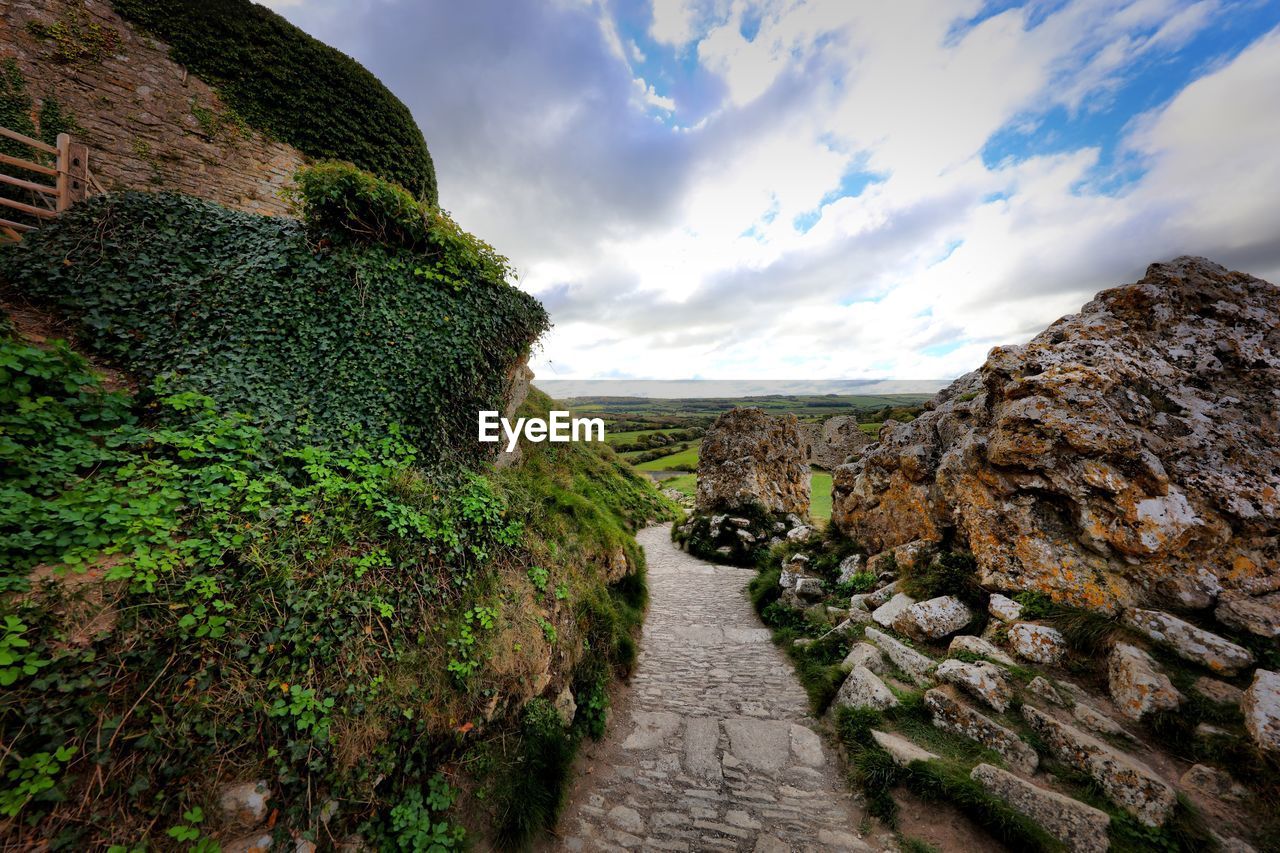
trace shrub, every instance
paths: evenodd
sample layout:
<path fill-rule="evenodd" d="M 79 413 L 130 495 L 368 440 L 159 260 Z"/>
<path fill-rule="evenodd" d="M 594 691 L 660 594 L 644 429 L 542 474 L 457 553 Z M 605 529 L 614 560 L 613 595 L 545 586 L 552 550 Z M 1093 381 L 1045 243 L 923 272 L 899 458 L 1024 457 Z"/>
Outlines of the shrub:
<path fill-rule="evenodd" d="M 405 187 L 430 205 L 438 202 L 436 173 L 423 136 L 407 107 L 358 62 L 302 32 L 279 15 L 249 0 L 206 0 L 197 4 L 180 0 L 112 0 L 115 11 L 169 44 L 174 59 L 210 82 L 237 113 L 256 129 L 290 144 L 312 157 L 347 161 Z"/>
<path fill-rule="evenodd" d="M 497 835 L 505 849 L 522 848 L 535 833 L 554 824 L 562 805 L 577 744 L 564 727 L 553 705 L 545 699 L 533 699 L 525 707 L 516 762 L 505 774 L 505 783 L 498 793 L 498 802 L 495 811 L 498 818 Z"/>
<path fill-rule="evenodd" d="M 977 580 L 976 561 L 970 553 L 948 551 L 938 555 L 922 568 L 917 567 L 906 574 L 903 579 L 902 590 L 920 600 L 947 595 L 952 595 L 971 605 L 977 606 L 981 604 L 984 594 Z"/>

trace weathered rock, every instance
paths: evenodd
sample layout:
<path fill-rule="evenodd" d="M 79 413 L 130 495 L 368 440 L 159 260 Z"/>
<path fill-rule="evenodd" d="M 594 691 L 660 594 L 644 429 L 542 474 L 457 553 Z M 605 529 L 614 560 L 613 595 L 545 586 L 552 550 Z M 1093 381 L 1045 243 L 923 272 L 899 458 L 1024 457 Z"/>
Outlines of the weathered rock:
<path fill-rule="evenodd" d="M 223 843 L 220 848 L 223 853 L 270 853 L 274 846 L 273 834 L 269 832 L 258 832 L 239 837 Z"/>
<path fill-rule="evenodd" d="M 1243 698 L 1243 691 L 1236 687 L 1223 681 L 1205 676 L 1201 676 L 1193 684 L 1193 688 L 1202 696 L 1217 704 L 1232 706 L 1239 706 Z"/>
<path fill-rule="evenodd" d="M 1137 608 L 1125 612 L 1123 619 L 1124 623 L 1168 648 L 1185 659 L 1201 664 L 1219 673 L 1232 674 L 1254 662 L 1254 656 L 1250 651 L 1211 632 L 1204 630 L 1168 613 Z"/>
<path fill-rule="evenodd" d="M 825 593 L 821 580 L 817 578 L 807 577 L 800 577 L 795 582 L 794 589 L 796 596 L 805 601 L 813 602 L 820 601 L 825 597 Z"/>
<path fill-rule="evenodd" d="M 983 662 L 973 664 L 953 659 L 948 659 L 939 664 L 935 672 L 937 679 L 956 685 L 998 712 L 1005 712 L 1013 700 L 1013 688 L 1004 670 L 994 664 Z"/>
<path fill-rule="evenodd" d="M 1272 638 L 1280 637 L 1280 590 L 1253 597 L 1238 593 L 1229 593 L 1222 596 L 1215 611 L 1215 616 L 1219 622 L 1233 629 L 1250 633 L 1263 637 Z"/>
<path fill-rule="evenodd" d="M 867 627 L 864 636 L 882 650 L 893 664 L 918 686 L 926 686 L 932 683 L 929 674 L 935 663 L 933 659 L 915 650 L 898 640 L 874 628 Z"/>
<path fill-rule="evenodd" d="M 1021 618 L 1023 606 L 1015 600 L 994 592 L 990 597 L 988 603 L 988 611 L 990 615 L 1004 622 L 1014 622 Z"/>
<path fill-rule="evenodd" d="M 834 700 L 836 705 L 850 707 L 869 707 L 878 710 L 885 710 L 899 704 L 897 699 L 877 675 L 865 666 L 855 665 L 841 686 Z"/>
<path fill-rule="evenodd" d="M 1075 853 L 1103 853 L 1111 847 L 1108 832 L 1110 817 L 1104 812 L 1059 793 L 1042 788 L 990 764 L 978 764 L 970 774 L 970 778 L 977 782 L 989 793 L 1007 803 L 1010 807 L 1034 821 Z"/>
<path fill-rule="evenodd" d="M 897 735 L 876 730 L 872 730 L 871 735 L 878 745 L 891 755 L 896 763 L 905 767 L 916 761 L 925 761 L 936 760 L 938 756 L 920 747 L 903 737 Z"/>
<path fill-rule="evenodd" d="M 842 584 L 849 583 L 855 575 L 862 571 L 864 566 L 864 557 L 860 554 L 855 554 L 847 557 L 842 560 L 838 567 L 838 573 L 837 583 Z"/>
<path fill-rule="evenodd" d="M 964 603 L 954 596 L 941 596 L 909 605 L 894 621 L 893 627 L 913 637 L 923 639 L 937 639 L 959 631 L 971 622 L 974 614 Z"/>
<path fill-rule="evenodd" d="M 1255 673 L 1250 687 L 1245 691 L 1241 707 L 1245 718 L 1245 726 L 1251 737 L 1262 749 L 1273 752 L 1280 752 L 1280 674 L 1259 668 Z"/>
<path fill-rule="evenodd" d="M 1167 820 L 1176 803 L 1176 794 L 1173 788 L 1151 770 L 1131 756 L 1121 753 L 1092 736 L 1059 721 L 1029 705 L 1022 705 L 1022 714 L 1030 726 L 1040 734 L 1051 751 L 1066 764 L 1089 775 L 1096 781 L 1111 800 L 1148 826 L 1160 826 Z"/>
<path fill-rule="evenodd" d="M 898 591 L 898 582 L 894 581 L 867 595 L 864 601 L 865 606 L 872 612 L 889 601 Z"/>
<path fill-rule="evenodd" d="M 792 542 L 805 542 L 815 533 L 815 529 L 807 525 L 801 525 L 791 529 L 787 532 L 786 537 L 787 541 Z"/>
<path fill-rule="evenodd" d="M 851 416 L 836 416 L 819 423 L 802 423 L 800 427 L 808 462 L 825 470 L 831 471 L 848 461 L 850 457 L 860 453 L 863 448 L 872 443 L 873 439 L 859 427 L 857 420 Z"/>
<path fill-rule="evenodd" d="M 1230 802 L 1238 802 L 1248 798 L 1250 791 L 1234 780 L 1229 773 L 1201 764 L 1195 764 L 1180 778 L 1180 783 L 1184 787 L 1214 798 Z"/>
<path fill-rule="evenodd" d="M 865 612 L 871 612 L 866 603 L 871 594 L 867 593 L 859 593 L 851 596 L 850 605 L 850 610 L 861 610 Z"/>
<path fill-rule="evenodd" d="M 859 642 L 852 647 L 842 663 L 848 667 L 862 666 L 878 675 L 885 675 L 888 670 L 888 664 L 882 651 L 877 647 L 865 642 Z"/>
<path fill-rule="evenodd" d="M 571 689 L 566 685 L 557 696 L 554 702 L 554 706 L 562 721 L 566 727 L 571 725 L 576 715 L 577 708 L 577 704 Z"/>
<path fill-rule="evenodd" d="M 1024 346 L 994 348 L 982 368 L 961 378 L 938 395 L 924 415 L 886 432 L 853 463 L 836 469 L 832 521 L 840 531 L 878 551 L 916 540 L 949 541 L 974 553 L 980 582 L 989 589 L 1039 591 L 1073 605 L 1113 614 L 1153 595 L 1184 606 L 1208 606 L 1215 595 L 1275 589 L 1280 570 L 1274 547 L 1280 528 L 1280 441 L 1276 441 L 1276 388 L 1280 386 L 1280 288 L 1195 257 L 1152 265 L 1137 284 L 1104 291 L 1075 315 L 1061 319 Z"/>
<path fill-rule="evenodd" d="M 1033 694 L 1059 707 L 1066 707 L 1070 704 L 1049 681 L 1041 676 L 1036 676 L 1028 685 L 1028 690 Z"/>
<path fill-rule="evenodd" d="M 917 601 L 906 593 L 896 593 L 888 602 L 878 607 L 872 613 L 873 620 L 885 628 L 893 628 L 898 617 Z"/>
<path fill-rule="evenodd" d="M 1083 702 L 1076 702 L 1072 708 L 1072 713 L 1076 720 L 1090 730 L 1096 733 L 1133 740 L 1133 736 L 1128 733 L 1120 724 L 1090 704 Z"/>
<path fill-rule="evenodd" d="M 266 818 L 271 797 L 270 789 L 265 779 L 229 784 L 219 790 L 218 800 L 224 819 L 230 825 L 242 828 L 255 827 Z"/>
<path fill-rule="evenodd" d="M 809 471 L 795 415 L 773 416 L 756 407 L 733 409 L 720 415 L 706 431 L 700 447 L 697 480 L 696 505 L 699 513 L 753 507 L 776 513 L 792 513 L 803 518 L 809 511 Z"/>
<path fill-rule="evenodd" d="M 1032 747 L 1020 739 L 1016 733 L 986 716 L 958 698 L 953 688 L 948 686 L 933 689 L 926 692 L 924 701 L 931 714 L 933 725 L 941 729 L 970 739 L 996 752 L 1008 761 L 1010 765 L 1027 774 L 1034 773 L 1038 765 L 1038 756 Z"/>
<path fill-rule="evenodd" d="M 1058 630 L 1051 627 L 1029 623 L 1022 622 L 1011 625 L 1007 633 L 1009 645 L 1015 653 L 1024 659 L 1044 664 L 1054 664 L 1066 653 L 1066 644 L 1062 634 Z"/>
<path fill-rule="evenodd" d="M 1160 671 L 1155 661 L 1143 649 L 1124 643 L 1117 643 L 1112 650 L 1108 662 L 1108 682 L 1110 694 L 1120 712 L 1131 719 L 1138 720 L 1150 713 L 1178 708 L 1184 698 L 1173 686 L 1168 677 Z"/>
<path fill-rule="evenodd" d="M 1003 665 L 1014 665 L 1015 661 L 1011 657 L 987 640 L 971 635 L 961 635 L 953 638 L 948 649 L 951 654 L 962 652 L 979 656 Z"/>
<path fill-rule="evenodd" d="M 789 570 L 798 574 L 803 574 L 808 571 L 811 561 L 809 556 L 803 553 L 797 553 L 791 555 L 783 560 L 781 565 L 784 570 Z"/>

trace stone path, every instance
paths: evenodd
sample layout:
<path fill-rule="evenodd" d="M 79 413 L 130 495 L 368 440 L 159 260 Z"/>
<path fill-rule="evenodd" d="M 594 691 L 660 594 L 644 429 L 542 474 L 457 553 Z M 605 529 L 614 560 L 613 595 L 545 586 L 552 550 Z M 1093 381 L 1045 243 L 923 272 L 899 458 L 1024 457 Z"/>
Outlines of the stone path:
<path fill-rule="evenodd" d="M 859 815 L 808 714 L 806 696 L 785 656 L 771 644 L 769 631 L 759 623 L 743 590 L 754 571 L 712 565 L 679 551 L 670 541 L 668 527 L 650 527 L 637 535 L 647 557 L 651 604 L 643 632 L 639 662 L 622 709 L 612 718 L 606 740 L 587 747 L 583 770 L 560 824 L 556 850 L 612 850 L 863 851 L 871 849 L 855 835 Z"/>

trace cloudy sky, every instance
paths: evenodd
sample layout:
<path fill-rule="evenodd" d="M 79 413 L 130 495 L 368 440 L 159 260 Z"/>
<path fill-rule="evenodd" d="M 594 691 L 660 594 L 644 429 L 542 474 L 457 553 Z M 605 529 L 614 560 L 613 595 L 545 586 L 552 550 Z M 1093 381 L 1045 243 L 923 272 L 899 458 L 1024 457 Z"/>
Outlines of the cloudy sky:
<path fill-rule="evenodd" d="M 1280 282 L 1280 3 L 1275 0 L 1048 0 L 1030 3 L 892 0 L 270 0 L 268 4 L 313 35 L 359 59 L 410 106 L 426 136 L 438 169 L 443 207 L 514 260 L 525 288 L 541 297 L 556 323 L 533 367 L 543 378 L 943 378 L 978 367 L 991 345 L 1023 341 L 1106 286 L 1135 280 L 1152 260 L 1197 253 Z"/>

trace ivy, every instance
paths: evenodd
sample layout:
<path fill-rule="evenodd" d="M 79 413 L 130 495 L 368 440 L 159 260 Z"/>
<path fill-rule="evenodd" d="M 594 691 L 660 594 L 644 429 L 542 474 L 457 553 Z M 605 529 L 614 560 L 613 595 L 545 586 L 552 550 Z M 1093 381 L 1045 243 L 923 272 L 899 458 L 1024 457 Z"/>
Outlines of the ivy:
<path fill-rule="evenodd" d="M 253 127 L 290 144 L 312 157 L 347 161 L 409 189 L 416 196 L 434 205 L 438 201 L 435 170 L 426 143 L 408 108 L 363 66 L 339 51 L 312 38 L 270 10 L 249 0 L 204 0 L 198 4 L 182 0 L 112 0 L 115 11 L 171 45 L 172 57 L 215 86 L 234 111 Z"/>

